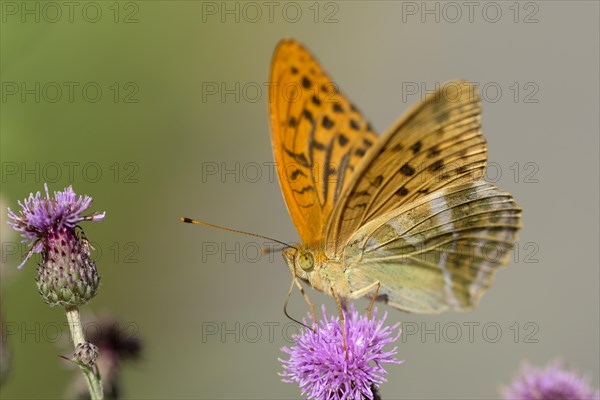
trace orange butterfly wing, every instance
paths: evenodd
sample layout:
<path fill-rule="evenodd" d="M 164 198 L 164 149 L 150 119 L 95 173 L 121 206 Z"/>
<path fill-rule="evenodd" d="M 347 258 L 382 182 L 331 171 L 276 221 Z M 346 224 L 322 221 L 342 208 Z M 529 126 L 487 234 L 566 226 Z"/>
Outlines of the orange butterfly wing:
<path fill-rule="evenodd" d="M 316 60 L 300 43 L 291 39 L 283 39 L 274 51 L 271 68 L 269 99 L 272 146 L 282 192 L 291 217 L 304 244 L 313 248 L 324 243 L 326 230 L 334 205 L 344 192 L 359 161 L 376 141 L 377 137 L 359 111 L 341 94 Z"/>
<path fill-rule="evenodd" d="M 418 198 L 451 185 L 483 179 L 487 156 L 487 145 L 481 130 L 481 103 L 479 93 L 474 86 L 464 81 L 450 81 L 404 115 L 384 134 L 358 168 L 342 197 L 335 207 L 327 233 L 327 252 L 330 256 L 343 253 L 347 240 L 362 226 L 391 210 L 414 201 Z"/>

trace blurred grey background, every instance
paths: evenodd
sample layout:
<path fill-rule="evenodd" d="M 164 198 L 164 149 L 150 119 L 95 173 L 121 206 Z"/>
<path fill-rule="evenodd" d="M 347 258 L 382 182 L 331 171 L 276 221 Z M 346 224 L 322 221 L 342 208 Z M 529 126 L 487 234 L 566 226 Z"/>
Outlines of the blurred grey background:
<path fill-rule="evenodd" d="M 266 86 L 272 51 L 282 37 L 295 37 L 311 49 L 345 94 L 355 102 L 380 133 L 437 84 L 456 77 L 479 83 L 483 98 L 483 127 L 489 143 L 489 180 L 513 194 L 523 209 L 523 229 L 510 267 L 498 273 L 496 283 L 473 313 L 432 316 L 409 315 L 389 308 L 389 322 L 402 322 L 406 334 L 397 346 L 403 365 L 389 367 L 388 381 L 381 389 L 384 399 L 494 399 L 525 359 L 539 366 L 558 358 L 587 374 L 599 386 L 599 299 L 598 216 L 599 3 L 594 1 L 459 2 L 345 1 L 307 2 L 202 2 L 198 1 L 75 2 L 72 9 L 60 2 L 1 2 L 1 117 L 2 205 L 17 208 L 17 201 L 49 184 L 52 191 L 68 186 L 94 197 L 93 211 L 107 211 L 105 222 L 84 225 L 87 236 L 95 243 L 102 282 L 98 295 L 84 311 L 115 316 L 145 343 L 143 360 L 123 366 L 124 395 L 129 398 L 299 399 L 299 387 L 279 381 L 281 349 L 297 329 L 281 312 L 291 276 L 280 254 L 261 256 L 256 251 L 264 241 L 178 222 L 184 215 L 293 242 L 298 239 L 272 172 Z M 36 292 L 34 261 L 17 271 L 21 255 L 14 247 L 17 238 L 5 229 L 6 212 L 2 211 L 2 319 L 12 360 L 10 375 L 1 390 L 2 399 L 61 398 L 76 373 L 56 356 L 69 353 L 68 332 L 51 330 L 57 322 L 64 328 L 64 311 L 47 307 Z M 300 318 L 308 310 L 297 292 L 291 299 L 290 313 Z M 336 312 L 332 299 L 309 290 L 312 300 Z"/>

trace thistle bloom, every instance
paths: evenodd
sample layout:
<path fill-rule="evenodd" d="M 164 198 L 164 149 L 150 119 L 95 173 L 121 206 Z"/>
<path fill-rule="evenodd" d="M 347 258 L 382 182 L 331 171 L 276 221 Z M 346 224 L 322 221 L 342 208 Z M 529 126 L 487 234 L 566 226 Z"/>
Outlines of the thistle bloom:
<path fill-rule="evenodd" d="M 596 400 L 600 399 L 600 393 L 592 388 L 587 380 L 582 376 L 574 371 L 570 371 L 562 367 L 560 363 L 554 363 L 543 369 L 534 368 L 530 366 L 524 366 L 521 371 L 519 376 L 513 381 L 511 385 L 503 389 L 503 398 L 506 400 Z"/>
<path fill-rule="evenodd" d="M 55 192 L 53 199 L 49 195 L 48 188 L 45 184 L 45 198 L 38 192 L 19 203 L 20 209 L 18 215 L 8 208 L 9 224 L 24 237 L 22 242 L 28 245 L 29 251 L 19 268 L 26 262 L 33 253 L 42 253 L 42 260 L 38 267 L 36 282 L 40 293 L 47 303 L 51 305 L 75 306 L 87 303 L 95 295 L 99 282 L 99 278 L 94 261 L 90 259 L 89 243 L 83 234 L 77 235 L 75 226 L 82 221 L 98 221 L 104 218 L 105 213 L 96 213 L 86 216 L 81 215 L 91 206 L 92 198 L 88 196 L 77 197 L 70 186 L 61 192 Z"/>
<path fill-rule="evenodd" d="M 347 347 L 347 355 L 344 345 L 339 317 L 327 317 L 323 306 L 323 318 L 316 330 L 306 329 L 295 337 L 296 344 L 290 348 L 281 349 L 290 356 L 289 360 L 281 360 L 285 372 L 279 374 L 284 378 L 284 382 L 298 382 L 303 395 L 307 395 L 309 399 L 327 400 L 374 398 L 373 388 L 387 380 L 383 377 L 387 373 L 382 364 L 398 364 L 403 363 L 394 357 L 397 353 L 397 348 L 387 351 L 382 348 L 394 342 L 400 337 L 400 330 L 393 336 L 399 324 L 390 327 L 383 325 L 387 317 L 387 312 L 380 321 L 376 320 L 376 308 L 372 319 L 362 316 L 351 305 L 350 312 L 344 312 Z"/>

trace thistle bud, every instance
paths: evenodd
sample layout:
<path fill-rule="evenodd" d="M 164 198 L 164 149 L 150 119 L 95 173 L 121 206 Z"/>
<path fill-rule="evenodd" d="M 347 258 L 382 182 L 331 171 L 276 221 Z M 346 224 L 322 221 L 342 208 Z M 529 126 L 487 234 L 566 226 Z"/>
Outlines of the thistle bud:
<path fill-rule="evenodd" d="M 81 364 L 88 366 L 92 366 L 96 363 L 99 353 L 98 347 L 93 344 L 88 342 L 77 344 L 75 352 L 75 359 Z"/>
<path fill-rule="evenodd" d="M 124 324 L 115 320 L 108 316 L 105 316 L 98 321 L 98 329 L 92 329 L 86 341 L 95 343 L 99 350 L 99 355 L 96 361 L 96 366 L 102 378 L 105 399 L 113 399 L 124 398 L 123 393 L 125 389 L 122 383 L 123 373 L 122 369 L 125 364 L 132 361 L 136 362 L 142 358 L 143 346 L 141 340 L 129 330 L 131 322 Z M 82 376 L 78 376 L 67 395 L 67 398 L 90 399 L 86 383 Z"/>

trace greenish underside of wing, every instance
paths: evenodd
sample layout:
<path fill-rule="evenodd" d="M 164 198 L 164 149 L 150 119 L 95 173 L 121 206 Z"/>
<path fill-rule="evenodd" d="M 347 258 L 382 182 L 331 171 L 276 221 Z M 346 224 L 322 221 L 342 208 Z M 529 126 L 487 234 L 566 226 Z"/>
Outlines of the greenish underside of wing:
<path fill-rule="evenodd" d="M 507 262 L 509 252 L 514 245 L 520 225 L 521 210 L 509 194 L 484 181 L 462 184 L 439 190 L 415 202 L 388 213 L 362 227 L 349 241 L 345 254 L 346 274 L 352 291 L 356 291 L 378 281 L 382 284 L 378 294 L 384 295 L 390 305 L 406 311 L 420 313 L 434 313 L 449 309 L 461 310 L 470 308 L 478 303 L 480 297 L 492 283 L 495 270 Z"/>

